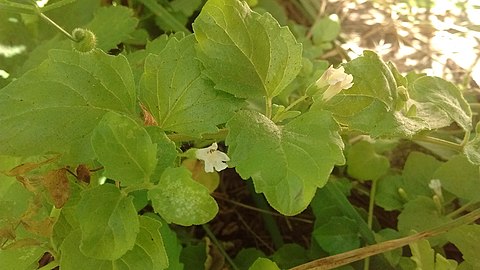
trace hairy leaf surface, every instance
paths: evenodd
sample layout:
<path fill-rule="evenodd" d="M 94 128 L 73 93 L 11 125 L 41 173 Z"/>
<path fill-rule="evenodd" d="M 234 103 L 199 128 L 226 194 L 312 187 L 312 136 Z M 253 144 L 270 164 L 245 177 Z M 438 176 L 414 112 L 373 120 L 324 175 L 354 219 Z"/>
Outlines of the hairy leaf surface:
<path fill-rule="evenodd" d="M 236 167 L 237 172 L 245 179 L 252 177 L 257 192 L 264 193 L 268 201 L 275 209 L 284 214 L 289 215 L 297 214 L 307 207 L 314 195 L 317 188 L 324 186 L 335 164 L 343 164 L 345 160 L 342 152 L 343 142 L 338 133 L 339 128 L 328 111 L 314 111 L 306 113 L 296 118 L 284 126 L 278 126 L 266 117 L 256 112 L 250 111 L 239 111 L 226 125 L 230 130 L 225 143 L 229 146 L 228 154 L 231 159 L 229 164 Z"/>
<path fill-rule="evenodd" d="M 82 192 L 82 197 L 77 206 L 77 217 L 81 231 L 81 239 L 80 250 L 87 256 L 93 258 L 107 260 L 115 260 L 123 256 L 129 250 L 133 248 L 139 229 L 139 220 L 131 198 L 122 194 L 118 188 L 110 184 L 105 184 Z"/>
<path fill-rule="evenodd" d="M 147 131 L 138 123 L 129 118 L 113 112 L 107 112 L 104 116 L 94 131 L 92 138 L 92 144 L 99 161 L 104 167 L 104 176 L 119 181 L 124 185 L 136 184 L 149 181 L 152 174 L 157 164 L 157 145 L 153 143 Z"/>
<path fill-rule="evenodd" d="M 177 168 L 167 168 L 162 175 L 160 180 L 155 188 L 149 190 L 148 196 L 151 201 L 155 211 L 163 217 L 167 222 L 187 226 L 194 224 L 203 224 L 214 218 L 218 211 L 218 207 L 215 201 L 210 195 L 207 188 L 192 179 L 191 174 L 187 169 L 183 167 Z"/>
<path fill-rule="evenodd" d="M 189 36 L 179 41 L 175 38 L 170 38 L 164 49 L 157 55 L 149 55 L 145 62 L 145 71 L 142 77 L 140 92 L 140 100 L 154 117 L 161 129 L 199 137 L 202 133 L 218 131 L 217 125 L 226 122 L 242 102 L 228 94 L 214 89 L 213 83 L 201 74 L 202 70 L 201 63 L 195 58 L 194 37 Z"/>
<path fill-rule="evenodd" d="M 235 0 L 210 0 L 205 5 L 193 25 L 195 36 L 198 42 L 199 57 L 206 69 L 205 73 L 215 82 L 217 88 L 242 98 L 274 97 L 280 93 L 296 76 L 300 70 L 302 59 L 302 44 L 297 43 L 293 35 L 287 27 L 281 27 L 278 23 L 269 13 L 259 14 L 251 10 L 246 3 Z"/>
<path fill-rule="evenodd" d="M 76 153 L 69 153 L 79 161 L 84 161 L 93 157 L 93 152 L 89 142 L 92 131 L 106 111 L 116 111 L 135 116 L 135 85 L 131 71 L 127 61 L 123 56 L 114 57 L 98 51 L 88 54 L 81 54 L 69 51 L 51 51 L 49 60 L 45 61 L 37 68 L 32 70 L 0 91 L 0 125 L 2 129 L 0 136 L 0 154 L 4 154 L 20 156 L 30 156 L 52 151 L 67 154 L 72 146 L 76 146 Z"/>
<path fill-rule="evenodd" d="M 138 19 L 133 16 L 133 10 L 120 5 L 118 6 L 112 6 L 99 8 L 95 13 L 94 19 L 85 27 L 93 32 L 97 38 L 97 48 L 107 51 L 116 47 L 120 43 L 130 37 L 130 35 L 135 29 L 138 23 Z"/>

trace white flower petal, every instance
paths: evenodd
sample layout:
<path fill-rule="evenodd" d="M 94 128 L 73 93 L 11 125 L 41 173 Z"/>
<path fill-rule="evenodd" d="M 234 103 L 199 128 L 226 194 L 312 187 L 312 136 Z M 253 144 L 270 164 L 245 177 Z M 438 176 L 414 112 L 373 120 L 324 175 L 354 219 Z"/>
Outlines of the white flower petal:
<path fill-rule="evenodd" d="M 214 172 L 214 170 L 219 171 L 226 169 L 229 166 L 225 162 L 231 160 L 224 152 L 218 151 L 218 147 L 217 143 L 213 143 L 212 145 L 206 148 L 201 149 L 197 149 L 195 153 L 196 158 L 204 161 L 205 167 L 205 172 Z"/>

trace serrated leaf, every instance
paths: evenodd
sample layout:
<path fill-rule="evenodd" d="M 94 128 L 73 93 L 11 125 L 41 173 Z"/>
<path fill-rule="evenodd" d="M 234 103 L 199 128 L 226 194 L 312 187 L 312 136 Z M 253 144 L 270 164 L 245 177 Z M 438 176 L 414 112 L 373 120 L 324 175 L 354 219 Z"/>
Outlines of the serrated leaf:
<path fill-rule="evenodd" d="M 409 87 L 408 90 L 411 98 L 418 102 L 426 104 L 431 104 L 446 114 L 448 118 L 454 121 L 462 127 L 466 131 L 472 130 L 472 120 L 471 122 L 472 113 L 469 105 L 462 95 L 460 91 L 456 86 L 449 82 L 437 77 L 423 76 L 414 81 Z M 428 121 L 428 116 L 425 117 Z"/>
<path fill-rule="evenodd" d="M 480 225 L 476 224 L 471 225 L 464 225 L 459 227 L 452 230 L 447 233 L 447 239 L 455 245 L 462 253 L 463 259 L 475 269 L 480 267 L 480 257 L 478 256 L 480 253 L 480 248 L 479 244 L 480 240 Z"/>
<path fill-rule="evenodd" d="M 148 196 L 152 203 L 154 210 L 164 218 L 169 223 L 173 223 L 185 226 L 204 224 L 211 220 L 218 213 L 218 206 L 213 198 L 209 194 L 208 189 L 191 178 L 191 173 L 184 167 L 167 168 L 162 175 L 160 180 L 157 185 L 148 191 Z"/>
<path fill-rule="evenodd" d="M 471 164 L 464 155 L 457 155 L 438 168 L 433 177 L 440 180 L 442 187 L 459 197 L 474 202 L 480 201 L 480 174 L 478 166 Z"/>
<path fill-rule="evenodd" d="M 476 124 L 475 132 L 475 136 L 472 140 L 468 141 L 466 145 L 463 148 L 463 152 L 470 162 L 476 165 L 480 165 L 480 122 Z"/>
<path fill-rule="evenodd" d="M 145 62 L 145 71 L 142 77 L 139 96 L 141 101 L 154 117 L 159 127 L 166 130 L 198 137 L 204 133 L 217 131 L 217 125 L 227 121 L 241 104 L 239 100 L 228 94 L 214 89 L 213 83 L 201 74 L 202 70 L 201 63 L 195 58 L 194 37 L 189 36 L 179 41 L 175 38 L 170 38 L 164 49 L 157 55 L 149 55 Z"/>
<path fill-rule="evenodd" d="M 280 27 L 278 23 L 269 13 L 259 14 L 251 10 L 246 3 L 235 0 L 210 0 L 205 5 L 193 25 L 195 36 L 198 42 L 199 54 L 198 56 L 206 68 L 205 73 L 216 83 L 216 88 L 227 92 L 241 98 L 260 98 L 265 97 L 272 98 L 278 95 L 296 76 L 300 70 L 302 61 L 302 46 L 296 40 L 287 27 Z"/>
<path fill-rule="evenodd" d="M 80 163 L 93 158 L 93 151 L 89 142 L 92 131 L 106 111 L 116 111 L 136 116 L 135 109 L 135 85 L 131 71 L 127 61 L 123 56 L 109 56 L 99 51 L 88 54 L 80 54 L 68 51 L 55 51 L 50 51 L 50 58 L 38 67 L 7 86 L 0 91 L 0 125 L 2 129 L 0 136 L 0 154 L 5 154 L 19 156 L 29 156 L 51 152 L 66 153 Z M 70 148 L 76 148 L 75 152 L 71 152 Z"/>
<path fill-rule="evenodd" d="M 390 167 L 389 161 L 386 157 L 379 155 L 375 152 L 374 146 L 370 143 L 366 141 L 361 141 L 356 143 L 348 150 L 347 159 L 347 171 L 351 176 L 356 178 L 360 180 L 377 180 L 387 172 Z"/>
<path fill-rule="evenodd" d="M 338 133 L 339 127 L 327 111 L 314 111 L 306 113 L 294 119 L 284 126 L 278 126 L 266 117 L 256 112 L 250 111 L 240 111 L 226 124 L 230 130 L 225 143 L 229 146 L 228 155 L 231 159 L 228 165 L 236 167 L 237 172 L 245 179 L 252 178 L 254 182 L 256 192 L 264 193 L 270 205 L 278 211 L 286 215 L 294 215 L 304 210 L 312 199 L 317 188 L 325 185 L 334 165 L 345 163 L 342 151 L 344 143 Z"/>
<path fill-rule="evenodd" d="M 93 20 L 85 27 L 90 30 L 96 35 L 97 41 L 96 47 L 106 51 L 115 48 L 118 44 L 127 39 L 130 38 L 130 34 L 134 31 L 138 23 L 138 19 L 134 17 L 133 10 L 119 4 L 118 6 L 111 6 L 96 9 Z"/>
<path fill-rule="evenodd" d="M 79 222 L 81 233 L 81 240 L 80 249 L 82 253 L 89 257 L 98 259 L 111 260 L 115 260 L 123 256 L 129 250 L 133 248 L 139 229 L 139 220 L 131 198 L 122 194 L 118 188 L 110 184 L 105 184 L 82 192 L 82 197 L 76 208 L 77 210 L 77 218 Z"/>
<path fill-rule="evenodd" d="M 124 185 L 128 185 L 137 184 L 150 181 L 150 177 L 154 171 L 157 164 L 157 146 L 152 141 L 148 133 L 140 124 L 129 118 L 113 112 L 107 112 L 93 132 L 92 141 L 92 145 L 100 163 L 104 166 L 104 176 L 119 181 Z"/>
<path fill-rule="evenodd" d="M 355 249 L 360 247 L 359 228 L 355 221 L 346 217 L 332 217 L 327 223 L 320 226 L 315 229 L 312 233 L 313 238 L 323 250 L 327 251 L 331 255 L 340 253 Z"/>
<path fill-rule="evenodd" d="M 416 263 L 416 269 L 429 270 L 435 270 L 434 255 L 434 251 L 430 246 L 428 240 L 420 240 L 418 241 L 413 243 L 409 245 L 412 253 L 411 259 Z"/>

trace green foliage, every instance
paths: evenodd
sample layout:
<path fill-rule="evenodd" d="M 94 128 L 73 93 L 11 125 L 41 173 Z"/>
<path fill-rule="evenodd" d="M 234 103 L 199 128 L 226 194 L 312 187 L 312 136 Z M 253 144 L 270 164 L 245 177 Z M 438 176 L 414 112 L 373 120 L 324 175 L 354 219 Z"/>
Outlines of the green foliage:
<path fill-rule="evenodd" d="M 292 4 L 308 21 L 304 26 L 291 21 L 282 1 L 194 0 L 155 1 L 151 0 L 121 1 L 100 7 L 99 1 L 53 0 L 40 9 L 29 2 L 0 0 L 0 45 L 18 46 L 19 52 L 12 56 L 0 55 L 0 68 L 10 75 L 0 83 L 0 262 L 15 270 L 36 269 L 44 252 L 55 258 L 47 267 L 68 269 L 207 269 L 217 263 L 230 262 L 233 269 L 270 269 L 291 268 L 317 258 L 397 239 L 418 232 L 436 237 L 408 242 L 392 241 L 385 244 L 410 244 L 411 257 L 401 252 L 400 247 L 370 259 L 371 269 L 454 269 L 458 264 L 442 254 L 444 245 L 449 241 L 462 253 L 464 261 L 457 269 L 480 268 L 478 257 L 479 225 L 470 225 L 478 211 L 480 178 L 480 125 L 470 134 L 475 124 L 469 104 L 455 85 L 443 79 L 412 72 L 404 76 L 390 63 L 386 63 L 373 50 L 340 65 L 346 70 L 330 68 L 324 53 L 340 40 L 341 27 L 337 17 L 317 13 L 321 8 L 316 1 L 299 1 Z M 303 215 L 314 218 L 310 246 L 289 243 L 266 255 L 262 250 L 244 247 L 233 261 L 225 251 L 229 243 L 210 235 L 203 241 L 198 240 L 201 231 L 192 226 L 212 222 L 220 210 L 215 199 L 232 200 L 221 195 L 235 171 L 242 178 L 253 183 L 254 191 L 265 196 L 270 206 L 284 215 L 296 215 L 309 208 Z M 226 161 L 230 169 L 225 175 L 215 164 Z M 206 176 L 217 181 L 207 189 L 202 183 Z M 360 269 L 362 265 L 353 263 L 343 269 Z M 217 171 L 207 176 L 206 167 L 214 167 Z M 359 206 L 370 200 L 368 212 Z M 215 220 L 211 226 L 223 225 L 224 220 Z M 374 211 L 374 203 L 383 208 L 383 212 Z M 332 98 L 322 98 L 328 90 Z M 219 182 L 223 190 L 214 191 Z"/>
<path fill-rule="evenodd" d="M 304 210 L 314 196 L 317 187 L 322 187 L 326 183 L 334 165 L 344 163 L 344 158 L 342 152 L 343 144 L 337 132 L 338 127 L 331 117 L 330 113 L 323 111 L 314 111 L 306 113 L 296 118 L 284 126 L 278 126 L 266 117 L 258 113 L 250 111 L 240 111 L 226 124 L 230 131 L 225 143 L 229 146 L 228 154 L 231 158 L 230 165 L 235 166 L 240 175 L 245 179 L 251 177 L 254 182 L 256 192 L 264 193 L 270 205 L 283 214 L 294 215 Z"/>
<path fill-rule="evenodd" d="M 241 98 L 264 98 L 270 99 L 276 96 L 295 78 L 301 67 L 301 60 L 302 47 L 286 27 L 280 27 L 275 19 L 268 12 L 261 15 L 250 10 L 246 4 L 235 0 L 210 0 L 205 5 L 193 25 L 195 36 L 198 42 L 199 54 L 198 56 L 205 68 L 205 72 L 214 83 L 216 88 L 232 94 Z"/>
<path fill-rule="evenodd" d="M 95 129 L 92 138 L 92 145 L 99 161 L 105 168 L 104 176 L 122 182 L 123 185 L 133 185 L 149 181 L 157 163 L 156 155 L 157 150 L 146 130 L 138 123 L 124 116 L 111 112 L 107 112 L 104 116 Z"/>
<path fill-rule="evenodd" d="M 211 220 L 218 213 L 218 207 L 216 203 L 209 194 L 207 188 L 193 180 L 189 171 L 183 167 L 177 168 L 169 168 L 164 171 L 160 180 L 156 186 L 149 190 L 148 195 L 156 212 L 160 214 L 169 224 L 171 222 L 185 226 L 189 226 L 193 224 L 203 224 Z"/>

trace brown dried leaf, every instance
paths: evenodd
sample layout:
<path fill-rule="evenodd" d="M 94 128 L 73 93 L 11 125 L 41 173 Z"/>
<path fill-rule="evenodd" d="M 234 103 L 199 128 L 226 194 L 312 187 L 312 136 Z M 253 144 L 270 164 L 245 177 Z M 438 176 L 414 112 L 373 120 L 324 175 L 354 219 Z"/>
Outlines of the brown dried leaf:
<path fill-rule="evenodd" d="M 53 161 L 59 157 L 57 156 L 54 157 L 38 163 L 30 162 L 18 165 L 5 174 L 8 176 L 19 176 L 24 175 L 29 172 L 42 166 Z"/>
<path fill-rule="evenodd" d="M 141 107 L 144 120 L 144 125 L 147 126 L 158 126 L 158 124 L 152 114 L 146 109 L 144 105 L 140 103 L 140 107 Z"/>
<path fill-rule="evenodd" d="M 90 183 L 91 173 L 88 167 L 84 164 L 80 164 L 76 169 L 76 176 L 79 181 L 87 183 Z"/>
<path fill-rule="evenodd" d="M 46 218 L 40 221 L 36 220 L 22 220 L 22 223 L 26 230 L 37 235 L 43 236 L 46 237 L 50 237 L 52 234 L 55 221 L 53 218 Z"/>
<path fill-rule="evenodd" d="M 60 169 L 48 172 L 44 177 L 44 185 L 48 192 L 49 192 L 54 204 L 56 208 L 61 208 L 67 201 L 70 195 L 70 187 L 69 182 L 67 176 L 67 168 L 62 168 Z"/>

